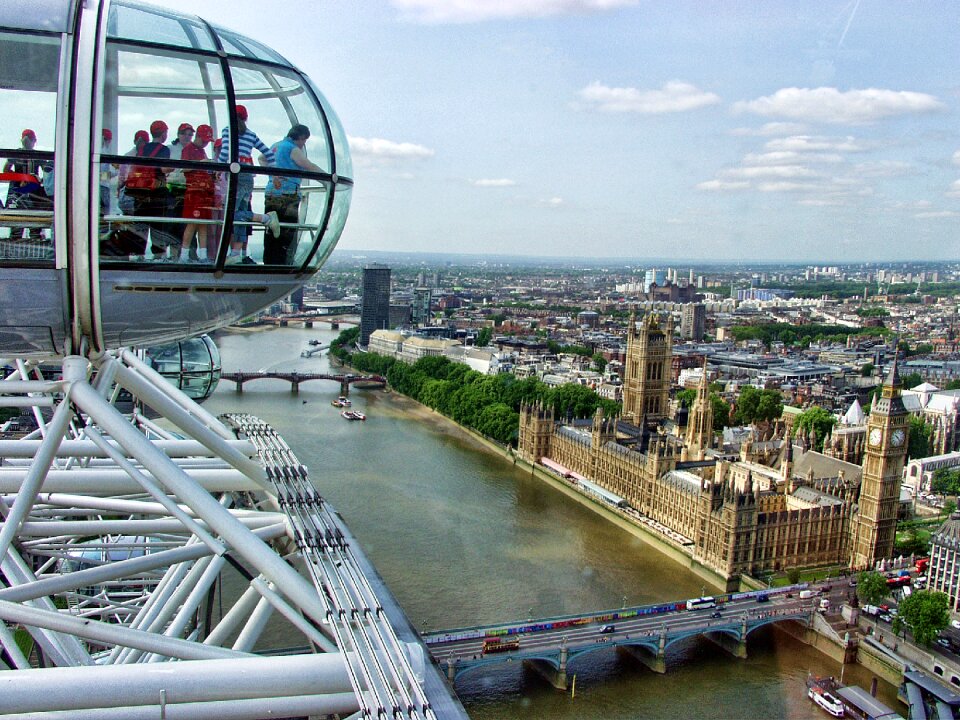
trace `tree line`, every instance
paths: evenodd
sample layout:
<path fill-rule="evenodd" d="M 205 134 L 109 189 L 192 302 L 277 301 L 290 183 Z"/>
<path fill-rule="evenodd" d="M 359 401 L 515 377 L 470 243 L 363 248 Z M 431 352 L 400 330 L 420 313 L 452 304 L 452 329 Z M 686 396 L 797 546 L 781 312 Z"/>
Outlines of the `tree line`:
<path fill-rule="evenodd" d="M 485 375 L 442 356 L 427 356 L 410 365 L 391 357 L 369 352 L 349 351 L 359 334 L 358 328 L 351 328 L 341 333 L 331 344 L 331 354 L 360 371 L 385 376 L 391 388 L 445 415 L 458 423 L 504 444 L 517 445 L 521 405 L 539 403 L 553 409 L 557 417 L 591 417 L 599 406 L 608 417 L 618 415 L 621 410 L 620 403 L 601 398 L 590 387 L 569 383 L 552 388 L 535 378 L 519 379 L 511 374 Z"/>

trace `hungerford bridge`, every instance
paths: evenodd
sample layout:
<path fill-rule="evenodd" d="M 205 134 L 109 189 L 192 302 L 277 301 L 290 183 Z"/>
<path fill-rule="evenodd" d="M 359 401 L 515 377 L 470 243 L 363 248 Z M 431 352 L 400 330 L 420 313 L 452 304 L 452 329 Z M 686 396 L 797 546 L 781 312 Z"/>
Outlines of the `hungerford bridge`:
<path fill-rule="evenodd" d="M 621 648 L 655 672 L 666 673 L 666 651 L 671 645 L 691 637 L 702 636 L 713 641 L 736 658 L 747 657 L 747 635 L 760 628 L 775 623 L 794 621 L 809 625 L 815 612 L 813 601 L 794 599 L 796 587 L 771 591 L 755 591 L 710 598 L 697 609 L 689 610 L 686 602 L 624 608 L 596 613 L 553 617 L 515 623 L 443 630 L 422 635 L 434 660 L 452 682 L 464 675 L 498 663 L 522 661 L 535 669 L 557 688 L 567 689 L 569 663 L 591 653 L 613 647 Z"/>

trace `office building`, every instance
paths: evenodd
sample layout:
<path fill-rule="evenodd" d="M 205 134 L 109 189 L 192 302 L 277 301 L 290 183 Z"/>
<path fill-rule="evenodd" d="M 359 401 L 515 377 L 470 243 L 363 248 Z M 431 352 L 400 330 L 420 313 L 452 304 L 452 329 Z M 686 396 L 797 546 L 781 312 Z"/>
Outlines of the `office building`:
<path fill-rule="evenodd" d="M 364 346 L 368 344 L 371 333 L 378 329 L 388 329 L 390 320 L 390 295 L 391 269 L 378 263 L 363 268 L 362 285 L 360 346 Z"/>
<path fill-rule="evenodd" d="M 699 303 L 687 303 L 682 306 L 681 321 L 681 338 L 697 342 L 702 341 L 705 330 L 706 313 L 704 304 Z"/>

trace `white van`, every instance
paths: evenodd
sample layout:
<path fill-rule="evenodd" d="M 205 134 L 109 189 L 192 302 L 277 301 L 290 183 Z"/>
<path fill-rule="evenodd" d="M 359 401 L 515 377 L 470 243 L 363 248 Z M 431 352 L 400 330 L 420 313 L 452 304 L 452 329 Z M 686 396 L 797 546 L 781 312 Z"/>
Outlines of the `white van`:
<path fill-rule="evenodd" d="M 816 590 L 812 590 L 806 589 L 808 590 L 801 590 L 799 594 L 799 599 L 809 599 L 814 597 L 818 595 L 818 593 Z"/>

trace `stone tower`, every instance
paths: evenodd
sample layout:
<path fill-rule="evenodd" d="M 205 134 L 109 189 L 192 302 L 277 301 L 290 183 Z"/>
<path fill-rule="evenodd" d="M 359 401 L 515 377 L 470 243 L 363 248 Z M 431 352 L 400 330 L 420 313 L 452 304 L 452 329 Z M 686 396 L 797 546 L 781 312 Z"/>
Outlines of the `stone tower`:
<path fill-rule="evenodd" d="M 543 457 L 549 455 L 551 438 L 554 430 L 554 412 L 552 408 L 546 409 L 539 403 L 535 405 L 524 404 L 521 408 L 519 428 L 518 449 L 520 456 L 532 463 L 536 463 Z"/>
<path fill-rule="evenodd" d="M 687 460 L 704 460 L 705 451 L 710 447 L 713 433 L 713 411 L 709 393 L 709 386 L 706 357 L 703 366 L 703 373 L 697 391 L 697 396 L 689 412 L 685 439 L 686 443 L 684 451 Z"/>
<path fill-rule="evenodd" d="M 638 331 L 635 314 L 631 314 L 627 338 L 625 377 L 623 395 L 623 417 L 634 424 L 640 426 L 667 418 L 669 403 L 669 392 L 671 381 L 672 338 L 673 332 L 672 321 L 668 320 L 666 329 L 661 329 L 659 322 L 652 313 L 645 316 Z"/>
<path fill-rule="evenodd" d="M 874 403 L 867 423 L 867 443 L 863 467 L 859 499 L 859 512 L 854 516 L 851 549 L 851 568 L 873 568 L 878 560 L 893 557 L 902 472 L 905 462 L 909 434 L 908 414 L 901 397 L 901 387 L 895 359 L 893 366 L 881 389 L 881 395 Z"/>

